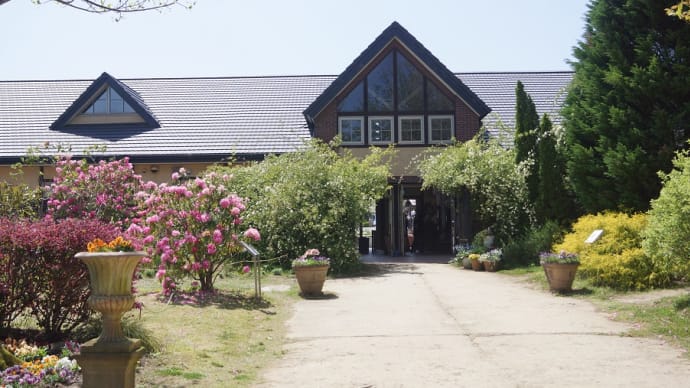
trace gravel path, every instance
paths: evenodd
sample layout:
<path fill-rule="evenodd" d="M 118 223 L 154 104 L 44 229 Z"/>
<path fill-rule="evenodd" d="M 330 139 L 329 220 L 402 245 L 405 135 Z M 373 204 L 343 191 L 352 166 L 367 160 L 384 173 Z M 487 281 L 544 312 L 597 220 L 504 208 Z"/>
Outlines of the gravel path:
<path fill-rule="evenodd" d="M 690 362 L 679 349 L 658 340 L 626 337 L 629 326 L 609 320 L 587 301 L 559 296 L 533 289 L 511 278 L 494 273 L 472 272 L 441 264 L 381 264 L 381 274 L 361 278 L 328 280 L 324 288 L 333 298 L 301 301 L 295 305 L 294 315 L 288 322 L 288 342 L 285 355 L 280 362 L 267 370 L 259 387 L 580 387 L 672 387 L 689 386 Z"/>

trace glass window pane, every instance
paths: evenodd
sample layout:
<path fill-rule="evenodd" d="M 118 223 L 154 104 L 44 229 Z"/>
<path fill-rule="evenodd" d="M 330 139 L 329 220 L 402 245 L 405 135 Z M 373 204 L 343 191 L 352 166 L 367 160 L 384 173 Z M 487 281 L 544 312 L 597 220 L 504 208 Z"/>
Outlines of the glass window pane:
<path fill-rule="evenodd" d="M 388 118 L 372 118 L 369 122 L 370 126 L 369 129 L 371 134 L 371 138 L 372 142 L 392 142 L 392 119 Z"/>
<path fill-rule="evenodd" d="M 124 101 L 120 95 L 115 91 L 110 88 L 109 87 L 108 92 L 110 99 L 110 106 L 109 104 L 110 109 L 109 112 L 112 113 L 122 113 L 124 110 Z"/>
<path fill-rule="evenodd" d="M 397 85 L 398 111 L 421 111 L 424 109 L 423 88 L 424 77 L 403 55 L 398 54 L 397 59 Z"/>
<path fill-rule="evenodd" d="M 344 142 L 352 143 L 357 142 L 357 143 L 362 142 L 362 119 L 357 118 L 353 119 L 340 119 L 340 132 L 343 143 Z"/>
<path fill-rule="evenodd" d="M 453 102 L 440 91 L 436 86 L 436 85 L 429 81 L 427 81 L 427 110 L 432 111 L 454 111 L 454 106 Z"/>
<path fill-rule="evenodd" d="M 384 112 L 393 111 L 393 53 L 389 53 L 367 77 L 367 100 L 369 112 Z"/>
<path fill-rule="evenodd" d="M 431 136 L 431 141 L 449 141 L 452 136 L 452 117 L 433 117 L 435 118 L 430 118 Z"/>
<path fill-rule="evenodd" d="M 134 113 L 134 111 L 132 107 L 128 104 L 125 102 L 123 102 L 124 106 L 123 112 L 128 113 Z"/>
<path fill-rule="evenodd" d="M 337 112 L 360 112 L 364 111 L 364 87 L 362 82 L 360 82 L 340 103 L 337 107 Z"/>
<path fill-rule="evenodd" d="M 103 114 L 107 113 L 107 90 L 100 95 L 97 99 L 84 113 L 91 114 Z"/>
<path fill-rule="evenodd" d="M 422 138 L 422 118 L 401 118 L 400 120 L 401 142 L 421 142 Z"/>

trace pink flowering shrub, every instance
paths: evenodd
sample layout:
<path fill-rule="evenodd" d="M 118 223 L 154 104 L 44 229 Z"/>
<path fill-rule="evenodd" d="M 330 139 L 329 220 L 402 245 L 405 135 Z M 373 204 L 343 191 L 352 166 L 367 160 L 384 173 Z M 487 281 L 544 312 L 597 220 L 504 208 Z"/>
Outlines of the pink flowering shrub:
<path fill-rule="evenodd" d="M 91 312 L 86 302 L 89 295 L 89 278 L 87 266 L 73 256 L 78 252 L 85 250 L 88 242 L 96 238 L 111 240 L 121 233 L 118 227 L 96 220 L 65 219 L 57 222 L 47 219 L 37 221 L 0 219 L 0 294 L 0 314 L 2 326 L 9 325 L 19 312 L 25 311 L 35 318 L 38 325 L 44 332 L 47 339 L 57 339 L 63 337 L 88 318 Z"/>
<path fill-rule="evenodd" d="M 140 234 L 149 251 L 159 266 L 156 276 L 162 283 L 164 292 L 168 294 L 175 289 L 183 278 L 190 277 L 198 281 L 202 291 L 212 291 L 215 279 L 224 265 L 238 264 L 241 260 L 243 248 L 240 244 L 240 240 L 257 241 L 261 238 L 257 229 L 244 227 L 242 215 L 245 210 L 244 201 L 229 190 L 230 176 L 211 173 L 201 178 L 184 180 L 184 171 L 172 174 L 173 184 L 161 184 L 155 192 L 144 201 L 148 214 L 141 224 L 133 224 L 129 231 Z"/>
<path fill-rule="evenodd" d="M 146 188 L 151 188 L 156 185 L 152 183 L 144 184 L 140 175 L 135 174 L 133 167 L 128 158 L 108 162 L 102 161 L 94 165 L 89 165 L 86 160 L 75 161 L 66 156 L 56 161 L 56 172 L 47 203 L 48 207 L 48 215 L 55 219 L 68 218 L 83 218 L 96 219 L 116 224 L 124 229 L 132 222 L 137 220 L 140 202 L 138 198 Z"/>

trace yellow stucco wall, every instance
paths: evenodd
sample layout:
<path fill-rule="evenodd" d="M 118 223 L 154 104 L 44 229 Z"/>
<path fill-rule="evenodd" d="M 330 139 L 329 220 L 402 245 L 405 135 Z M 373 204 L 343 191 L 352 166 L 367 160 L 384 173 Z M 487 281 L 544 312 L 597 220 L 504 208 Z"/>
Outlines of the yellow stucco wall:
<path fill-rule="evenodd" d="M 431 148 L 427 147 L 395 147 L 395 155 L 392 161 L 391 171 L 393 176 L 419 176 L 419 171 L 417 167 L 418 162 L 425 153 L 430 152 Z M 350 150 L 355 157 L 362 158 L 367 156 L 370 152 L 368 148 L 351 148 Z"/>
<path fill-rule="evenodd" d="M 178 171 L 181 166 L 193 175 L 199 174 L 213 164 L 209 163 L 142 163 L 133 165 L 136 173 L 142 175 L 143 181 L 153 181 L 157 183 L 169 182 L 172 173 Z M 39 186 L 39 179 L 41 168 L 37 166 L 26 166 L 22 168 L 23 173 L 18 175 L 10 166 L 0 165 L 0 180 L 4 180 L 12 183 L 25 184 L 34 187 Z M 50 166 L 43 166 L 43 174 L 45 179 L 53 179 L 55 172 L 54 167 Z"/>

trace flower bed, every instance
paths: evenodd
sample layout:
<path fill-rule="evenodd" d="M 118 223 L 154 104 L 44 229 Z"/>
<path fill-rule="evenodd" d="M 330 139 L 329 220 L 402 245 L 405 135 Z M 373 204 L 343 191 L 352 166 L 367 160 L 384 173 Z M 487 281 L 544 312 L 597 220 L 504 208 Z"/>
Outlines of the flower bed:
<path fill-rule="evenodd" d="M 9 339 L 5 341 L 5 348 L 23 362 L 0 371 L 0 388 L 34 386 L 52 386 L 56 384 L 64 384 L 68 385 L 77 382 L 80 377 L 80 369 L 75 360 L 70 358 L 79 346 L 70 342 L 66 343 L 61 355 L 47 355 L 48 348 L 28 344 L 24 341 L 19 341 Z"/>

